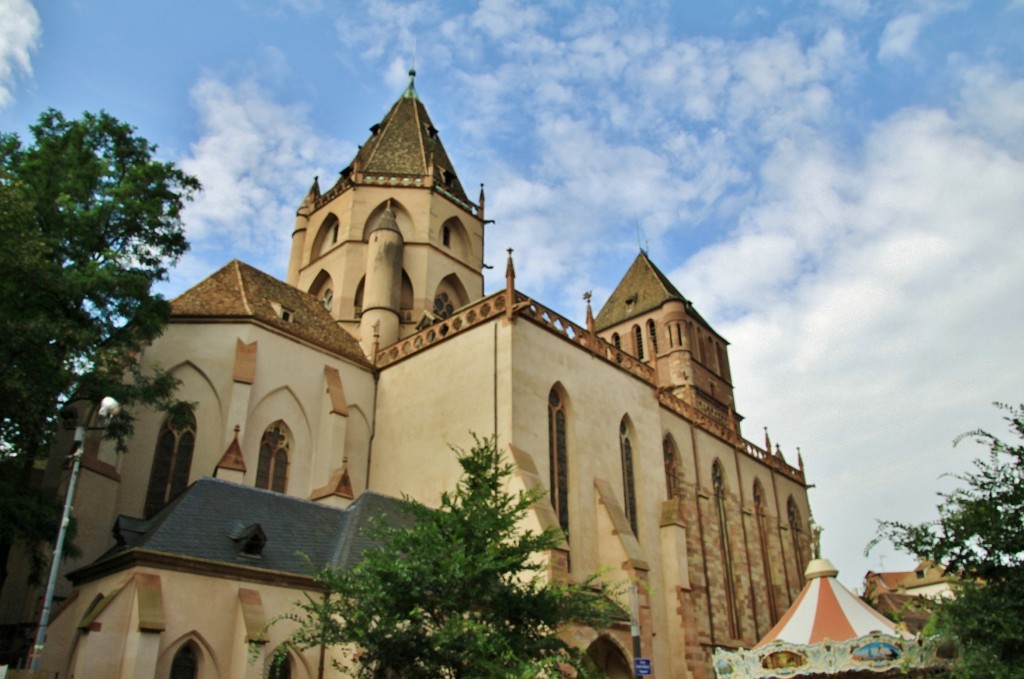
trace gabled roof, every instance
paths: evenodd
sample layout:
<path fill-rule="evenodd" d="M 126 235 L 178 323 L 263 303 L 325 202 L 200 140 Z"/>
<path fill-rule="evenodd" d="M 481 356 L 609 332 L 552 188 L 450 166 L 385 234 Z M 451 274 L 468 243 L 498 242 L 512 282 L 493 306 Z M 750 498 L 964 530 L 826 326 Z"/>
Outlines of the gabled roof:
<path fill-rule="evenodd" d="M 645 252 L 641 251 L 595 318 L 595 329 L 600 331 L 628 319 L 641 315 L 659 307 L 669 300 L 678 300 L 686 304 L 689 313 L 706 325 L 690 304 L 671 282 L 649 258 Z"/>
<path fill-rule="evenodd" d="M 273 327 L 289 335 L 360 363 L 367 364 L 366 359 L 357 341 L 334 321 L 329 312 L 316 298 L 236 259 L 231 262 L 172 301 L 172 320 L 197 319 L 252 319 Z"/>
<path fill-rule="evenodd" d="M 115 529 L 120 545 L 99 560 L 95 565 L 133 548 L 208 561 L 308 576 L 310 572 L 306 557 L 315 568 L 327 564 L 350 569 L 360 560 L 365 549 L 372 544 L 363 534 L 373 517 L 388 516 L 389 523 L 400 524 L 403 516 L 401 500 L 367 491 L 345 510 L 270 491 L 206 477 L 197 481 L 180 496 L 147 522 L 121 516 Z M 244 542 L 258 535 L 258 554 L 246 553 Z"/>
<path fill-rule="evenodd" d="M 368 175 L 391 175 L 432 176 L 435 182 L 462 202 L 470 203 L 466 195 L 424 105 L 420 100 L 413 84 L 415 71 L 410 71 L 410 84 L 380 123 L 371 127 L 372 135 L 361 147 L 351 165 L 353 169 Z"/>

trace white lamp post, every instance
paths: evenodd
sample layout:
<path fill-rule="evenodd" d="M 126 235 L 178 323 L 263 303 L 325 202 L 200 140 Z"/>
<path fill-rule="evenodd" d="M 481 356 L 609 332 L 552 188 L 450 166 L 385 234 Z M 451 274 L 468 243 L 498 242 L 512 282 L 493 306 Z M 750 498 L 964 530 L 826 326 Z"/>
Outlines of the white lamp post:
<path fill-rule="evenodd" d="M 106 419 L 117 413 L 121 406 L 113 397 L 104 397 L 99 404 L 91 407 L 89 416 L 76 426 L 71 456 L 72 462 L 72 471 L 67 492 L 61 521 L 50 567 L 48 580 L 44 598 L 44 603 L 34 644 L 31 654 L 30 670 L 39 670 L 42 652 L 44 648 L 61 557 L 65 540 L 84 448 L 83 444 L 87 430 L 92 427 L 94 420 L 98 417 Z"/>

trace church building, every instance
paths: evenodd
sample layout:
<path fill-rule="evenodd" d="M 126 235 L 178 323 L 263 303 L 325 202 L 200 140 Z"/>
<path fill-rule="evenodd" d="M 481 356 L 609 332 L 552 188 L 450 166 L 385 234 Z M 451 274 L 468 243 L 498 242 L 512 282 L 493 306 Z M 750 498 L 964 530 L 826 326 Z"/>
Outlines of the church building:
<path fill-rule="evenodd" d="M 57 592 L 60 599 L 42 657 L 43 667 L 63 678 L 223 679 L 340 676 L 331 666 L 332 651 L 290 652 L 281 669 L 268 662 L 287 634 L 286 625 L 264 626 L 314 587 L 300 551 L 315 561 L 347 567 L 358 559 L 364 522 L 404 494 L 431 505 L 454 486 L 461 470 L 449 445 L 469 448 L 474 434 L 495 437 L 516 470 L 512 488 L 541 487 L 548 493 L 528 518 L 529 528 L 559 527 L 565 539 L 547 558 L 551 577 L 580 578 L 595 571 L 639 587 L 640 653 L 656 677 L 708 679 L 713 648 L 750 647 L 770 630 L 800 591 L 811 550 L 810 511 L 802 461 L 742 437 L 727 343 L 642 251 L 599 311 L 575 323 L 516 288 L 513 253 L 509 252 L 503 289 L 484 295 L 485 196 L 470 199 L 411 80 L 409 85 L 330 187 L 314 182 L 296 212 L 289 264 L 284 281 L 234 259 L 173 301 L 173 316 L 165 334 L 139 355 L 143 364 L 168 369 L 181 383 L 177 396 L 193 405 L 184 418 L 140 411 L 126 454 L 98 438 L 87 438 L 75 504 L 81 557 L 68 561 Z M 608 628 L 564 630 L 611 677 L 634 676 L 629 621 Z M 0 603 L 2 620 L 35 623 L 40 593 L 16 595 L 26 573 L 13 567 Z M 50 462 L 49 483 L 66 491 L 65 440 Z"/>

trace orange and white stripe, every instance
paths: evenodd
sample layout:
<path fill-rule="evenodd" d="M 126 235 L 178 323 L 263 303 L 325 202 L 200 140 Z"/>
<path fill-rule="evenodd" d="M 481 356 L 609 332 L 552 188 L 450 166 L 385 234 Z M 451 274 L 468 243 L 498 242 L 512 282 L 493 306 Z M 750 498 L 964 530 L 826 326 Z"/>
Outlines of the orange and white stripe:
<path fill-rule="evenodd" d="M 826 640 L 843 641 L 859 637 L 876 631 L 895 636 L 910 637 L 897 629 L 895 624 L 880 614 L 835 580 L 838 571 L 828 560 L 818 559 L 810 562 L 805 573 L 806 584 L 791 607 L 775 626 L 754 648 L 760 647 L 777 640 L 797 644 L 813 644 Z"/>

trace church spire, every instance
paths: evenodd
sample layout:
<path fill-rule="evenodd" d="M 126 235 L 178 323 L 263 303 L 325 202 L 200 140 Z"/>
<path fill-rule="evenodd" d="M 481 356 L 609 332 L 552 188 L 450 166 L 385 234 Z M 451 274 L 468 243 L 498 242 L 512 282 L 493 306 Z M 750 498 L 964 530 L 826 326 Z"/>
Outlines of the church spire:
<path fill-rule="evenodd" d="M 381 121 L 370 128 L 371 135 L 361 147 L 351 165 L 353 171 L 371 179 L 418 188 L 432 188 L 454 199 L 468 210 L 472 204 L 463 188 L 440 139 L 438 130 L 433 124 L 415 88 L 415 69 L 409 71 L 409 85 Z"/>

